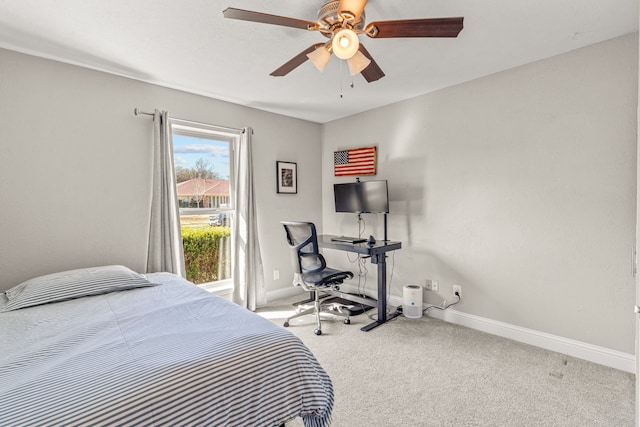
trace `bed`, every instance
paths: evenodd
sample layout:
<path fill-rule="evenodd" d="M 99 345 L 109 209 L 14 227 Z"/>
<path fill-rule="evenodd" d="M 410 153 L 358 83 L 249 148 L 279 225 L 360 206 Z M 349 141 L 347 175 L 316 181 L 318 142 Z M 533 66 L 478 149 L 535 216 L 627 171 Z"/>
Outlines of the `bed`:
<path fill-rule="evenodd" d="M 289 420 L 301 417 L 306 427 L 324 427 L 330 424 L 333 396 L 331 380 L 305 345 L 291 333 L 261 317 L 210 293 L 177 276 L 167 273 L 140 275 L 122 266 L 107 266 L 59 273 L 33 279 L 0 294 L 0 426 L 101 426 L 280 426 Z"/>

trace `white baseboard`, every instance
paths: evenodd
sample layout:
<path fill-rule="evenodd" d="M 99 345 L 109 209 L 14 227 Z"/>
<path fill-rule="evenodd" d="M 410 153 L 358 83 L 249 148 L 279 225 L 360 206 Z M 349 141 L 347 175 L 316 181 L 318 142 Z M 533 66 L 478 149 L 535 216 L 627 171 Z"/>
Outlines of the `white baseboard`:
<path fill-rule="evenodd" d="M 452 323 L 535 346 L 602 365 L 632 373 L 635 373 L 635 356 L 630 354 L 562 337 L 485 318 L 450 309 L 445 310 L 430 310 L 429 316 Z"/>
<path fill-rule="evenodd" d="M 534 330 L 466 313 L 449 308 L 445 310 L 429 310 L 429 316 L 441 320 L 531 345 L 591 362 L 628 372 L 635 373 L 636 368 L 635 355 L 622 352 Z M 300 288 L 292 287 L 269 292 L 267 296 L 268 301 L 292 296 L 300 293 Z M 402 297 L 390 296 L 387 303 L 392 306 L 402 305 Z M 356 292 L 356 287 L 345 283 L 340 289 L 345 292 Z M 375 298 L 375 295 L 368 295 Z"/>

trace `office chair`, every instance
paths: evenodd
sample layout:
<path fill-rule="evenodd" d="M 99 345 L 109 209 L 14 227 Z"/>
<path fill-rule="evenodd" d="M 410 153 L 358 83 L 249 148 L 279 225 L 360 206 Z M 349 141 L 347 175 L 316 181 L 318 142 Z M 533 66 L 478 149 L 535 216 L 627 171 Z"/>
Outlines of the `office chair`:
<path fill-rule="evenodd" d="M 341 312 L 340 304 L 323 303 L 320 300 L 320 290 L 338 290 L 339 286 L 344 280 L 353 278 L 353 272 L 337 270 L 327 267 L 325 259 L 319 252 L 315 225 L 310 222 L 282 222 L 286 233 L 287 241 L 291 250 L 294 267 L 294 274 L 293 285 L 302 287 L 306 291 L 310 291 L 313 296 L 313 307 L 302 310 L 299 306 L 296 313 L 284 321 L 284 327 L 288 327 L 291 319 L 310 314 L 316 314 L 317 328 L 314 332 L 317 336 L 322 334 L 320 316 L 321 312 L 329 313 L 345 317 L 344 324 L 350 324 L 349 315 Z"/>

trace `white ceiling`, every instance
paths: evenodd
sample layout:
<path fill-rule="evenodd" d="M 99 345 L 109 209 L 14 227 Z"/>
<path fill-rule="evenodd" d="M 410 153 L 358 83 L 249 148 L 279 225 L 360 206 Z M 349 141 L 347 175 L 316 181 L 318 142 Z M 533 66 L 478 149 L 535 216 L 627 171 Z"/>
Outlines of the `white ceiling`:
<path fill-rule="evenodd" d="M 298 118 L 322 123 L 392 103 L 619 36 L 638 31 L 638 0 L 370 0 L 365 10 L 367 22 L 400 19 L 464 16 L 464 28 L 457 39 L 371 39 L 363 35 L 359 37 L 387 76 L 368 84 L 359 74 L 352 79 L 345 64 L 334 57 L 322 74 L 308 61 L 284 77 L 273 77 L 268 74 L 309 46 L 326 39 L 317 32 L 223 18 L 222 12 L 227 6 L 314 21 L 323 0 L 0 0 L 0 47 L 83 66 Z"/>

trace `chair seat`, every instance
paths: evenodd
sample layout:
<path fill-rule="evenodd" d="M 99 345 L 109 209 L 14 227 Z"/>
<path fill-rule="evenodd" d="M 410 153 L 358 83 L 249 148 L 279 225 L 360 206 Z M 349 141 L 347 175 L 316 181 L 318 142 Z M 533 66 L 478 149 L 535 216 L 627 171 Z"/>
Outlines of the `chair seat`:
<path fill-rule="evenodd" d="M 326 267 L 322 270 L 317 272 L 310 272 L 302 274 L 302 278 L 306 283 L 315 285 L 319 287 L 342 283 L 345 280 L 353 278 L 353 274 L 351 272 L 338 270 Z"/>

